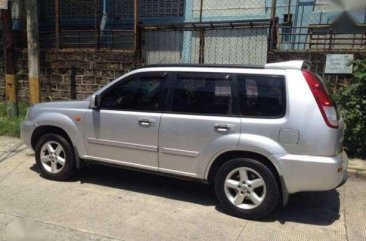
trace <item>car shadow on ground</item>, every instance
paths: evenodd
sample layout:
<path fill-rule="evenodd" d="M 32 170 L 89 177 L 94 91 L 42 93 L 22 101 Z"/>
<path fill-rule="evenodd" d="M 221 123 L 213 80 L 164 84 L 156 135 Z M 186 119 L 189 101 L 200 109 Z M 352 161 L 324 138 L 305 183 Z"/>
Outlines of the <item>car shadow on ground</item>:
<path fill-rule="evenodd" d="M 296 222 L 308 224 L 313 224 L 326 226 L 331 224 L 340 218 L 340 193 L 336 190 L 331 190 L 324 192 L 310 192 L 298 193 L 291 196 L 288 204 L 284 207 L 278 210 L 274 214 L 274 218 L 281 223 L 290 222 Z"/>
<path fill-rule="evenodd" d="M 147 194 L 182 201 L 194 203 L 207 206 L 216 206 L 216 210 L 223 212 L 219 207 L 216 200 L 213 186 L 201 183 L 178 179 L 146 173 L 98 165 L 91 165 L 79 171 L 78 175 L 70 181 L 73 182 L 87 183 Z M 265 222 L 278 222 L 283 224 L 290 222 L 328 226 L 340 218 L 340 196 L 337 190 L 324 192 L 311 192 L 294 194 L 290 198 L 288 204 L 284 207 L 280 207 L 272 214 L 261 221 Z M 33 165 L 30 170 L 38 172 L 37 166 Z"/>

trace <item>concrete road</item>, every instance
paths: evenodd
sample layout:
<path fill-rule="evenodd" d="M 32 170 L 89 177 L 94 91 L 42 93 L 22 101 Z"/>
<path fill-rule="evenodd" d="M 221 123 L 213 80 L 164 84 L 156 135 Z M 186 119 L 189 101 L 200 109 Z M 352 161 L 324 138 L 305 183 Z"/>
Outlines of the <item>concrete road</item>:
<path fill-rule="evenodd" d="M 18 139 L 0 137 L 0 240 L 11 240 L 15 235 L 21 236 L 36 237 L 35 240 L 169 240 L 277 240 L 342 240 L 355 241 L 366 240 L 366 181 L 359 179 L 350 179 L 345 186 L 333 191 L 314 193 L 301 193 L 292 196 L 288 206 L 279 209 L 271 216 L 260 222 L 240 219 L 226 215 L 218 208 L 212 187 L 202 184 L 107 167 L 91 166 L 81 171 L 75 179 L 67 182 L 57 182 L 46 180 L 40 177 L 34 164 L 34 154 L 23 146 L 17 145 Z"/>

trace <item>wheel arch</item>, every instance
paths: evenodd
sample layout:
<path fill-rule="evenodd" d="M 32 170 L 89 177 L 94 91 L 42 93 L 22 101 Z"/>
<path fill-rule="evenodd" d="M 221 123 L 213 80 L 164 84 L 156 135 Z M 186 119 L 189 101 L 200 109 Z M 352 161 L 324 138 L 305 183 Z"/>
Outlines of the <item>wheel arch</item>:
<path fill-rule="evenodd" d="M 70 143 L 72 143 L 72 142 L 69 136 L 65 130 L 59 127 L 51 125 L 41 125 L 43 126 L 38 126 L 33 132 L 31 138 L 31 145 L 34 150 L 36 145 L 36 144 L 39 139 L 44 135 L 48 133 L 57 134 L 63 137 Z"/>
<path fill-rule="evenodd" d="M 36 144 L 39 139 L 46 134 L 57 134 L 63 137 L 72 145 L 74 152 L 75 159 L 77 168 L 80 168 L 81 164 L 81 161 L 79 157 L 77 149 L 69 135 L 63 128 L 53 125 L 41 125 L 36 128 L 33 132 L 31 138 L 31 145 L 33 150 L 35 150 Z"/>
<path fill-rule="evenodd" d="M 260 162 L 266 166 L 271 170 L 275 177 L 278 183 L 282 195 L 282 199 L 284 206 L 288 200 L 288 194 L 285 182 L 278 167 L 273 163 L 270 159 L 263 155 L 258 153 L 247 151 L 243 151 L 239 150 L 237 151 L 229 151 L 222 153 L 216 157 L 209 167 L 206 176 L 208 182 L 210 183 L 214 182 L 215 177 L 218 170 L 226 161 L 237 158 L 248 158 L 256 160 Z"/>

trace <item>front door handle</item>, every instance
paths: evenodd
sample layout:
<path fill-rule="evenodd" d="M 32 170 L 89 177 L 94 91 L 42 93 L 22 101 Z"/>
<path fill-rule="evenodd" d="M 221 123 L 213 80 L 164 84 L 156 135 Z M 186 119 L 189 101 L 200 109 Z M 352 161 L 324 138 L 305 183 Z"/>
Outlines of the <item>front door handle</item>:
<path fill-rule="evenodd" d="M 147 127 L 148 126 L 155 126 L 155 120 L 153 119 L 147 119 L 143 118 L 138 120 L 139 125 Z"/>
<path fill-rule="evenodd" d="M 227 132 L 233 129 L 234 127 L 233 125 L 227 124 L 215 124 L 214 129 L 219 132 Z"/>

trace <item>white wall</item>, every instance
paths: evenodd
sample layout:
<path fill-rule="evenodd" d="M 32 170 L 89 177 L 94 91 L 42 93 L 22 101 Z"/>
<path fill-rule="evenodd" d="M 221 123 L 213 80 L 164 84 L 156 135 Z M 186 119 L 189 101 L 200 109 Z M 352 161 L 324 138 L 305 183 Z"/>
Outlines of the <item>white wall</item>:
<path fill-rule="evenodd" d="M 223 17 L 232 19 L 239 16 L 241 20 L 245 16 L 265 15 L 265 0 L 207 0 L 203 0 L 203 16 L 206 18 L 214 17 L 217 18 Z M 201 0 L 193 0 L 193 17 L 198 20 L 200 13 L 200 4 Z"/>

